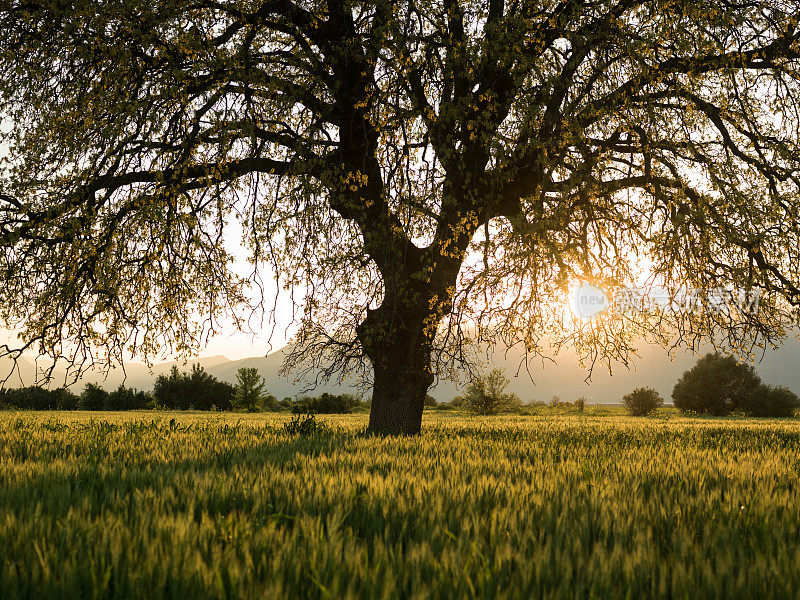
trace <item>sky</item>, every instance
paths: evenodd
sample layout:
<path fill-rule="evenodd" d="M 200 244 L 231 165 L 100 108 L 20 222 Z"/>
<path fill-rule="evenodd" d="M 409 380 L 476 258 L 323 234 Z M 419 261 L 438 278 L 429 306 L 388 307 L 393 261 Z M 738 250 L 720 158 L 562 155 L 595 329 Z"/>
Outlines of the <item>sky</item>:
<path fill-rule="evenodd" d="M 197 357 L 208 357 L 222 355 L 231 360 L 257 356 L 264 356 L 285 346 L 296 329 L 292 322 L 292 307 L 286 294 L 282 293 L 278 298 L 273 325 L 268 314 L 264 315 L 263 320 L 253 319 L 249 326 L 253 333 L 238 332 L 230 319 L 221 319 L 221 332 L 210 339 L 208 344 L 197 353 Z M 13 348 L 21 343 L 14 332 L 0 327 L 0 345 L 7 343 Z M 271 304 L 275 291 L 275 285 L 266 291 L 265 302 Z M 246 269 L 246 261 L 239 259 L 235 267 L 238 272 Z M 270 278 L 265 267 L 264 281 L 274 283 L 274 277 Z M 170 360 L 172 356 L 157 357 L 155 361 Z M 142 357 L 132 357 L 136 361 L 143 361 Z M 236 256 L 244 256 L 244 251 L 239 251 Z M 36 353 L 27 353 L 33 356 Z"/>
<path fill-rule="evenodd" d="M 231 321 L 224 322 L 223 331 L 209 341 L 208 345 L 198 352 L 198 357 L 208 357 L 222 355 L 232 360 L 256 356 L 263 356 L 286 345 L 292 333 L 291 305 L 286 298 L 280 297 L 275 316 L 275 326 L 269 323 L 266 314 L 262 326 L 255 322 L 251 324 L 255 334 L 237 332 L 235 327 Z M 240 242 L 242 230 L 232 223 L 226 238 L 226 245 L 231 253 L 237 258 L 234 269 L 242 275 L 248 274 L 251 268 L 245 259 L 246 254 Z M 0 327 L 0 345 L 7 343 L 13 347 L 20 344 L 14 332 Z M 265 266 L 262 276 L 265 282 L 274 282 L 274 276 Z M 8 149 L 6 145 L 0 143 L 0 160 L 7 155 Z M 8 120 L 0 119 L 0 130 L 8 130 L 10 126 Z M 272 300 L 275 290 L 274 284 L 268 291 L 267 299 Z"/>

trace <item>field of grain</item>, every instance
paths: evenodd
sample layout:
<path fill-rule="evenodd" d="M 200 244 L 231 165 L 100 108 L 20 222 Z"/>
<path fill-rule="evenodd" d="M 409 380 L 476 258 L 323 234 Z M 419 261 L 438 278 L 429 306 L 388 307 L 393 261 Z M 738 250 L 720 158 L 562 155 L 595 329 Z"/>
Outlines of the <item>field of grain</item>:
<path fill-rule="evenodd" d="M 363 436 L 367 415 L 321 418 L 331 427 L 311 436 L 290 435 L 283 427 L 289 416 L 158 413 L 0 413 L 0 598 L 563 598 L 738 598 L 795 597 L 800 587 L 800 421 L 684 419 L 669 415 L 653 418 L 577 415 L 476 418 L 450 414 L 426 414 L 423 436 L 387 440 Z"/>

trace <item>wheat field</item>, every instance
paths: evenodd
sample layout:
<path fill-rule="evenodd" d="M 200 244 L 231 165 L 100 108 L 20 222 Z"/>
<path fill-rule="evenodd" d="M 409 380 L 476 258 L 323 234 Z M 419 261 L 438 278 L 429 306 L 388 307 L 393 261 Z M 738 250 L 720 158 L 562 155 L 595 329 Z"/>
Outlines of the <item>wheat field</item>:
<path fill-rule="evenodd" d="M 564 415 L 477 418 L 462 415 L 426 413 L 421 437 L 388 439 L 365 436 L 366 415 L 319 417 L 328 427 L 308 436 L 292 435 L 284 428 L 288 416 L 180 413 L 66 413 L 0 412 L 0 598 L 624 598 L 797 597 L 800 586 L 800 424 L 797 420 L 683 419 L 668 414 L 652 418 Z"/>

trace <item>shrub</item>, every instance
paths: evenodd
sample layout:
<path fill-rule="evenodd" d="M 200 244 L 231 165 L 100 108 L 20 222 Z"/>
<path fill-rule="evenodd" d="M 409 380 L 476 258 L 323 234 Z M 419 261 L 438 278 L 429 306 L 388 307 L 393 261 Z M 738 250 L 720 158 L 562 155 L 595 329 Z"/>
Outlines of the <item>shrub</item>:
<path fill-rule="evenodd" d="M 371 405 L 371 397 L 369 401 L 361 401 L 356 395 L 345 393 L 338 396 L 342 400 L 350 407 L 351 411 L 361 408 L 369 408 Z"/>
<path fill-rule="evenodd" d="M 779 387 L 762 384 L 748 397 L 744 399 L 744 403 L 740 407 L 744 413 L 754 417 L 792 417 L 800 406 L 800 397 L 786 387 Z"/>
<path fill-rule="evenodd" d="M 63 387 L 50 391 L 51 403 L 56 410 L 77 410 L 79 402 L 79 397 L 68 389 Z"/>
<path fill-rule="evenodd" d="M 432 409 L 437 411 L 446 410 L 453 410 L 457 407 L 453 406 L 452 402 L 444 402 L 438 404 Z"/>
<path fill-rule="evenodd" d="M 464 397 L 460 395 L 456 395 L 449 403 L 449 408 L 459 408 L 463 407 L 466 401 Z"/>
<path fill-rule="evenodd" d="M 638 388 L 623 397 L 623 402 L 629 414 L 633 416 L 644 416 L 653 412 L 658 408 L 663 405 L 663 400 L 655 389 L 644 387 Z"/>
<path fill-rule="evenodd" d="M 295 436 L 308 436 L 320 433 L 324 433 L 329 431 L 328 427 L 325 423 L 317 422 L 314 413 L 301 417 L 299 414 L 292 418 L 290 422 L 283 424 L 284 430 L 288 435 Z"/>
<path fill-rule="evenodd" d="M 424 408 L 433 408 L 433 409 L 437 408 L 438 404 L 437 400 L 435 398 L 428 394 L 427 393 L 424 402 Z"/>
<path fill-rule="evenodd" d="M 482 415 L 495 414 L 502 412 L 519 412 L 521 403 L 519 397 L 512 393 L 506 393 L 505 390 L 509 384 L 508 380 L 499 369 L 494 369 L 484 378 L 479 378 L 468 387 L 465 397 L 465 405 L 471 412 Z"/>
<path fill-rule="evenodd" d="M 586 403 L 586 398 L 584 397 L 580 397 L 575 400 L 574 405 L 580 413 L 583 413 L 585 409 Z"/>
<path fill-rule="evenodd" d="M 191 373 L 180 373 L 175 365 L 172 368 L 169 375 L 159 375 L 156 379 L 153 392 L 154 404 L 165 408 L 186 410 L 186 409 L 209 410 L 213 405 L 219 410 L 228 410 L 232 408 L 236 393 L 235 388 L 230 384 L 220 381 L 208 373 L 196 363 L 192 368 Z"/>
<path fill-rule="evenodd" d="M 747 404 L 747 399 L 757 392 L 761 382 L 752 366 L 738 362 L 735 358 L 714 353 L 702 357 L 693 368 L 684 373 L 673 389 L 672 396 L 675 406 L 683 412 L 689 412 L 721 416 L 729 414 L 732 410 L 740 409 Z"/>
<path fill-rule="evenodd" d="M 297 401 L 292 408 L 292 412 L 296 414 L 308 413 L 327 414 L 347 414 L 351 413 L 354 406 L 359 404 L 358 400 L 353 396 L 349 394 L 335 395 L 325 392 L 320 397 L 312 397 L 304 396 Z"/>
<path fill-rule="evenodd" d="M 552 408 L 556 409 L 565 408 L 569 408 L 574 405 L 568 401 L 563 401 L 559 395 L 553 395 L 546 405 Z"/>

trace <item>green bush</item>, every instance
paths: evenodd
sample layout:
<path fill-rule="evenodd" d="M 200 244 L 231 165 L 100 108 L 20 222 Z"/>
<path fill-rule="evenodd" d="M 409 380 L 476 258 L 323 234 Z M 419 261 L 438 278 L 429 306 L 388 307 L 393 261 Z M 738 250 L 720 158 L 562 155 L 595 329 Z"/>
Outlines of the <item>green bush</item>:
<path fill-rule="evenodd" d="M 739 362 L 735 358 L 714 353 L 702 357 L 693 368 L 684 373 L 673 389 L 672 396 L 675 406 L 683 412 L 721 416 L 742 408 L 747 404 L 747 400 L 756 393 L 761 383 L 752 366 Z"/>
<path fill-rule="evenodd" d="M 448 408 L 453 408 L 451 409 L 459 408 L 463 407 L 466 401 L 464 397 L 465 396 L 457 395 L 448 403 Z"/>
<path fill-rule="evenodd" d="M 81 410 L 95 411 L 104 410 L 108 404 L 110 394 L 98 385 L 93 383 L 87 383 L 82 393 L 78 402 L 78 408 Z"/>
<path fill-rule="evenodd" d="M 318 397 L 312 397 L 304 396 L 297 401 L 292 408 L 292 413 L 299 414 L 307 413 L 326 414 L 349 414 L 360 404 L 359 400 L 354 396 L 350 394 L 334 395 L 326 392 Z"/>
<path fill-rule="evenodd" d="M 62 387 L 50 391 L 51 401 L 55 409 L 60 410 L 76 410 L 79 402 L 79 397 L 68 389 Z"/>
<path fill-rule="evenodd" d="M 298 414 L 291 418 L 290 422 L 284 423 L 283 427 L 285 432 L 291 436 L 309 436 L 320 433 L 328 433 L 330 429 L 327 424 L 316 421 L 315 415 L 313 413 L 303 416 Z"/>
<path fill-rule="evenodd" d="M 634 390 L 623 397 L 623 403 L 631 416 L 645 416 L 653 412 L 663 405 L 663 400 L 657 391 L 651 388 L 643 387 Z"/>
<path fill-rule="evenodd" d="M 741 409 L 745 414 L 755 417 L 792 417 L 800 406 L 800 397 L 786 387 L 778 387 L 762 384 L 748 397 L 744 399 Z"/>
<path fill-rule="evenodd" d="M 477 414 L 486 415 L 504 412 L 519 412 L 521 405 L 520 398 L 516 394 L 504 392 L 510 382 L 499 369 L 494 369 L 485 377 L 478 378 L 470 384 L 465 395 L 465 400 L 464 404 L 469 411 Z"/>

